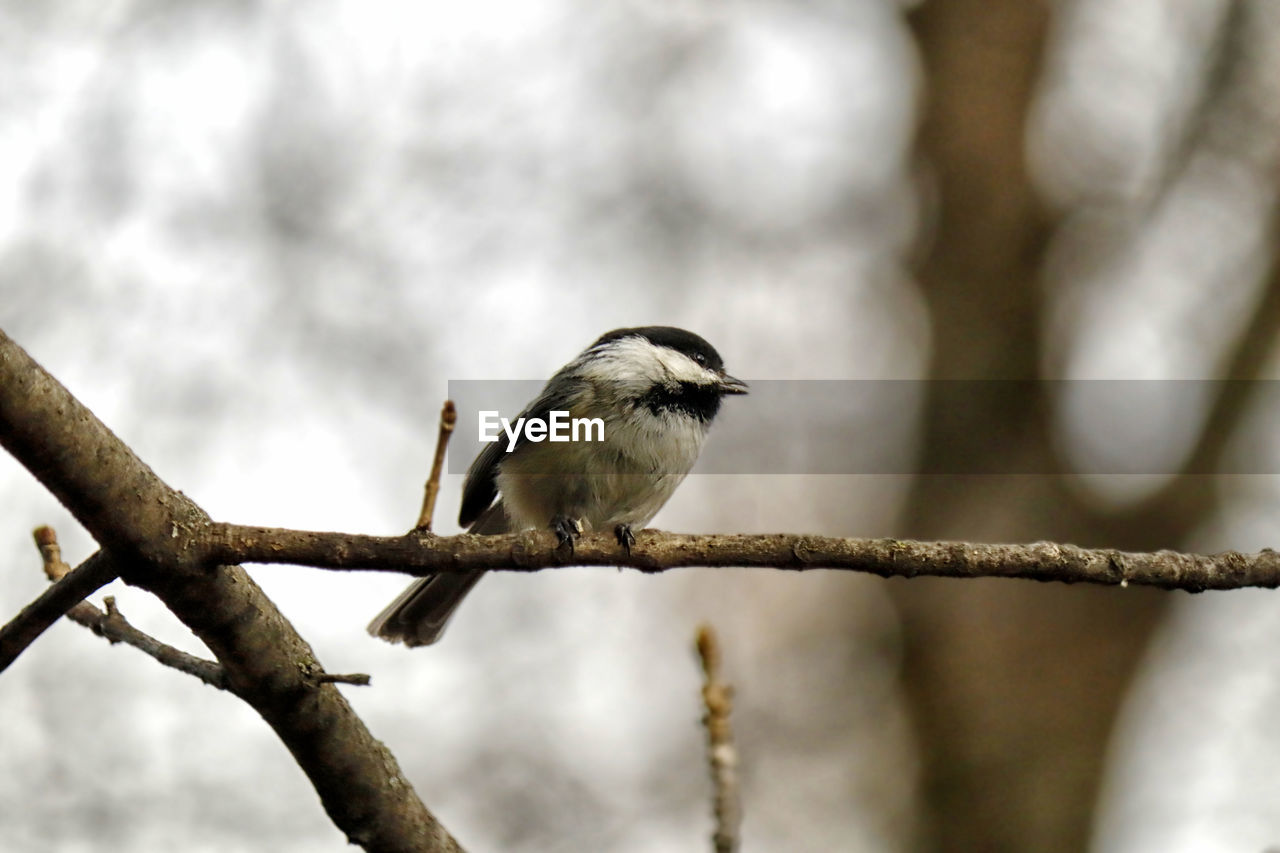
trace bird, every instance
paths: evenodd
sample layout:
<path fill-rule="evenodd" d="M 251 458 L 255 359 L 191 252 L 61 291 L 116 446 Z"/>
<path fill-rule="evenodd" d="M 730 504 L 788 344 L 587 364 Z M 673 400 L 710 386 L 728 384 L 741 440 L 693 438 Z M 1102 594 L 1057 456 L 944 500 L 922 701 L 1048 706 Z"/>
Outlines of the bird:
<path fill-rule="evenodd" d="M 467 470 L 458 521 L 468 533 L 490 535 L 537 528 L 552 530 L 560 548 L 570 549 L 583 532 L 611 530 L 628 554 L 635 541 L 633 529 L 641 529 L 656 515 L 695 464 L 724 396 L 747 394 L 748 384 L 727 374 L 721 356 L 702 336 L 671 325 L 619 328 L 601 336 L 555 374 L 515 421 L 547 420 L 553 412 L 568 412 L 573 418 L 600 419 L 603 429 L 574 441 L 541 441 L 526 430 L 508 442 L 501 440 L 487 444 Z M 412 647 L 436 643 L 460 602 L 481 578 L 485 570 L 441 573 L 418 578 L 368 625 L 369 634 Z"/>

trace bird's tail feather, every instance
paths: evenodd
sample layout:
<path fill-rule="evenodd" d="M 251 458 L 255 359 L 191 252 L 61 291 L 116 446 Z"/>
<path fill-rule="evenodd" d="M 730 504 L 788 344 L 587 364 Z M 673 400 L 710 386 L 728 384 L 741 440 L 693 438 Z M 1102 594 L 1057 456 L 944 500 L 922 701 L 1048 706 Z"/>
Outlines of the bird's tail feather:
<path fill-rule="evenodd" d="M 367 630 L 372 635 L 394 643 L 401 642 L 411 647 L 435 643 L 440 637 L 453 613 L 466 595 L 481 578 L 486 570 L 462 573 L 448 572 L 425 576 L 416 580 L 381 612 L 369 625 Z M 488 509 L 468 528 L 470 533 L 491 535 L 507 532 L 510 526 L 500 501 Z"/>

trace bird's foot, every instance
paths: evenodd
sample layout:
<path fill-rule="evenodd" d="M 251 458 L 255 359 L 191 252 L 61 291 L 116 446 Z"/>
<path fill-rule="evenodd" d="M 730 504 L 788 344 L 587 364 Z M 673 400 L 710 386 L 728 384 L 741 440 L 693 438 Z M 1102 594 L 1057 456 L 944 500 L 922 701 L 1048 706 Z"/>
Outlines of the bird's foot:
<path fill-rule="evenodd" d="M 620 524 L 615 527 L 614 533 L 620 546 L 624 549 L 629 557 L 631 553 L 631 547 L 635 544 L 636 540 L 630 524 Z"/>
<path fill-rule="evenodd" d="M 557 538 L 557 550 L 567 547 L 569 556 L 573 555 L 577 538 L 582 534 L 583 527 L 581 521 L 564 515 L 557 515 L 552 519 L 550 527 Z"/>

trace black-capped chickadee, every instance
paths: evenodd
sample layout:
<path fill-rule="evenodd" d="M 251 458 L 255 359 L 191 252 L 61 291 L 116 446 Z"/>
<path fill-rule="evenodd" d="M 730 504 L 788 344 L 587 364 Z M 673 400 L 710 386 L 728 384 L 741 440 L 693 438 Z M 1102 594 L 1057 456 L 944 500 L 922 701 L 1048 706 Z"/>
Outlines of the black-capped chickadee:
<path fill-rule="evenodd" d="M 632 527 L 641 528 L 655 516 L 696 462 L 703 441 L 725 395 L 745 394 L 747 384 L 726 374 L 719 353 L 702 337 L 676 327 L 655 326 L 619 329 L 605 334 L 553 376 L 519 417 L 547 421 L 551 412 L 568 412 L 571 417 L 602 420 L 600 440 L 530 441 L 527 430 L 510 444 L 504 440 L 488 444 L 470 466 L 464 483 L 459 523 L 471 533 L 490 535 L 531 528 L 550 528 L 567 548 L 583 531 L 612 529 L 624 549 L 633 543 Z M 443 573 L 419 578 L 373 620 L 367 628 L 374 636 L 415 647 L 436 642 L 455 608 L 484 572 L 470 573 Z"/>

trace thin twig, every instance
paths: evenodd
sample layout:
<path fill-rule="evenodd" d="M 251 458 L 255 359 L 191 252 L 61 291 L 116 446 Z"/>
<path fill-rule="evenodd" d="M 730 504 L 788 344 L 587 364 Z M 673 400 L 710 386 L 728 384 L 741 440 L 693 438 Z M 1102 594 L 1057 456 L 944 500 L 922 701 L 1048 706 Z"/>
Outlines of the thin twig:
<path fill-rule="evenodd" d="M 717 637 L 710 625 L 701 625 L 698 630 L 696 644 L 705 678 L 702 695 L 706 711 L 703 721 L 708 735 L 708 758 L 713 786 L 713 813 L 716 823 L 713 839 L 715 853 L 733 853 L 739 848 L 739 832 L 742 816 L 737 769 L 738 757 L 730 722 L 733 688 L 719 679 L 721 655 Z"/>
<path fill-rule="evenodd" d="M 367 686 L 371 684 L 371 676 L 363 673 L 340 674 L 334 673 L 319 673 L 313 677 L 317 683 L 335 683 L 362 686 Z"/>
<path fill-rule="evenodd" d="M 432 531 L 432 521 L 435 503 L 439 492 L 441 478 L 447 447 L 457 420 L 456 408 L 452 400 L 446 400 L 441 411 L 435 454 L 430 474 L 425 486 L 423 503 L 418 520 L 413 529 L 417 531 L 428 532 Z"/>
<path fill-rule="evenodd" d="M 113 644 L 122 643 L 138 649 L 164 665 L 196 677 L 203 682 L 218 689 L 227 689 L 225 672 L 218 663 L 194 656 L 166 644 L 132 626 L 119 611 L 113 595 L 104 598 L 105 612 L 86 601 L 79 602 L 66 611 L 66 616 L 73 621 L 88 628 Z M 68 565 L 62 560 L 60 547 L 54 530 L 46 525 L 35 530 L 34 536 L 42 557 L 45 574 L 52 581 L 57 582 L 71 571 Z"/>
<path fill-rule="evenodd" d="M 89 628 L 112 643 L 123 643 L 138 649 L 163 665 L 188 674 L 213 687 L 224 690 L 229 689 L 224 669 L 220 664 L 187 653 L 164 643 L 132 626 L 118 610 L 114 596 L 107 596 L 104 600 L 106 611 L 101 611 L 85 601 L 67 614 L 73 620 Z"/>

